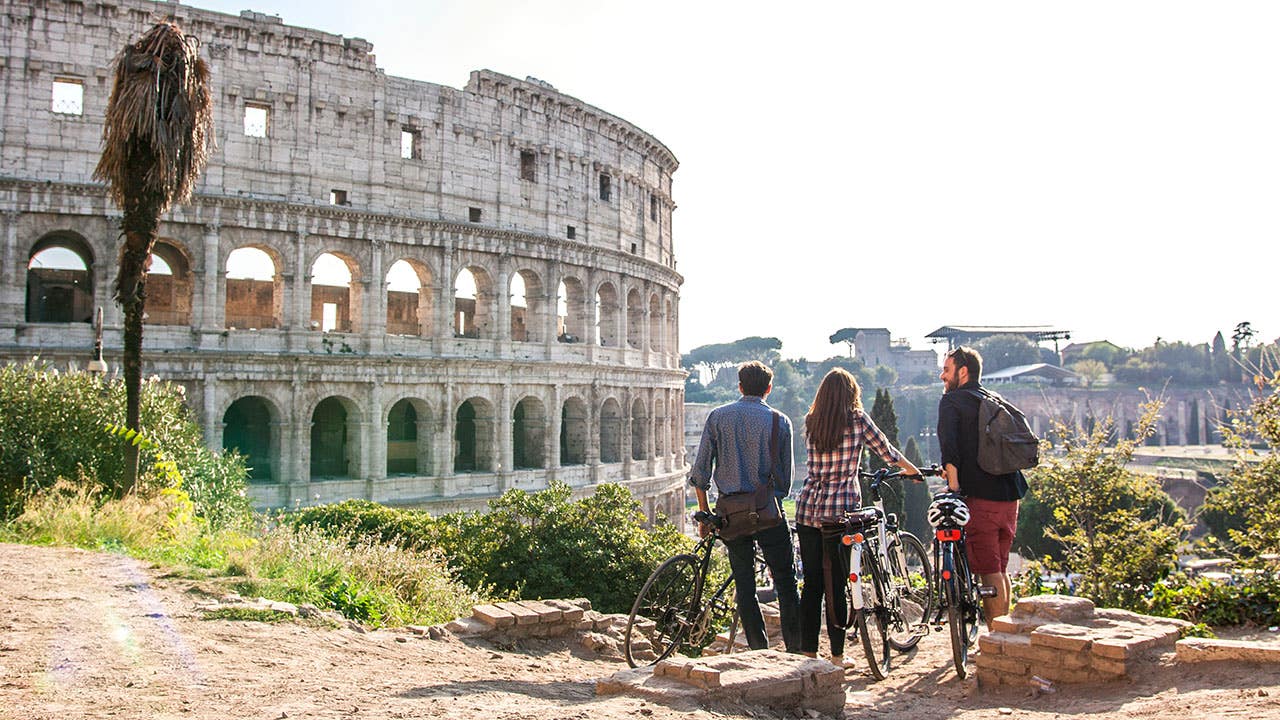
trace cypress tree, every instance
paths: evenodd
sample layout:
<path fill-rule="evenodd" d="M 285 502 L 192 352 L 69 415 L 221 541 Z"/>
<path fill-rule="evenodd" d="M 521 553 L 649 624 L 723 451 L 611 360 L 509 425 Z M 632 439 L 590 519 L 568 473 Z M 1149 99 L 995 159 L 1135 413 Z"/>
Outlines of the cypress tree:
<path fill-rule="evenodd" d="M 904 509 L 900 525 L 927 544 L 931 532 L 927 519 L 927 509 L 932 497 L 926 483 L 906 482 L 904 490 Z M 903 453 L 906 458 L 918 467 L 925 464 L 914 436 L 908 438 Z"/>
<path fill-rule="evenodd" d="M 897 417 L 889 391 L 885 389 L 877 389 L 875 400 L 870 415 L 872 420 L 894 447 L 898 446 L 898 430 Z M 885 483 L 881 490 L 886 512 L 892 512 L 902 516 L 903 500 L 902 481 L 892 480 Z M 869 457 L 870 466 L 873 470 L 887 467 L 879 458 L 872 453 Z M 864 504 L 870 500 L 866 482 L 863 486 Z"/>

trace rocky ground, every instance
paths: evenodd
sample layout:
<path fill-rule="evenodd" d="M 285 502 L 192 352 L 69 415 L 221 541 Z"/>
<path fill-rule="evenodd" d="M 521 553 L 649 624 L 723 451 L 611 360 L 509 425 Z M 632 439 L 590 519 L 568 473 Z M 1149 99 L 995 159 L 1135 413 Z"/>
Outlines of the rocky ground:
<path fill-rule="evenodd" d="M 311 622 L 269 623 L 203 619 L 205 598 L 196 583 L 174 578 L 125 557 L 76 550 L 0 544 L 0 717 L 27 720 L 78 718 L 257 718 L 481 718 L 491 720 L 770 717 L 775 714 L 751 706 L 703 706 L 697 702 L 664 703 L 623 696 L 596 697 L 595 681 L 626 667 L 567 640 L 525 640 L 499 647 L 482 640 L 434 639 L 407 631 L 362 632 L 351 628 L 330 629 Z M 888 681 L 875 682 L 857 669 L 848 671 L 846 717 L 899 715 L 924 718 L 1196 717 L 1280 718 L 1280 667 L 1244 664 L 1182 666 L 1167 656 L 1152 659 L 1133 680 L 1089 687 L 1060 687 L 1056 693 L 1033 696 L 1019 689 L 993 694 L 955 677 L 946 635 L 932 634 L 911 655 L 901 656 Z M 1257 637 L 1275 636 L 1262 629 Z"/>

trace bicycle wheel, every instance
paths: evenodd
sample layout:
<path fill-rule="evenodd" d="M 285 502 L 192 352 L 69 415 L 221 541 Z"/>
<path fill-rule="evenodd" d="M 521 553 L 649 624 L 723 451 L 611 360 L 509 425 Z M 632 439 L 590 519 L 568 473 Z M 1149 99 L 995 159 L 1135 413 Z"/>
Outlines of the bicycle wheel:
<path fill-rule="evenodd" d="M 927 619 L 932 609 L 933 595 L 929 557 L 921 541 L 909 532 L 902 532 L 891 546 L 889 552 L 889 581 L 893 588 L 890 596 L 896 598 L 897 607 L 893 608 L 889 619 L 889 641 L 893 648 L 899 651 L 906 651 L 916 646 L 927 631 Z"/>
<path fill-rule="evenodd" d="M 624 636 L 624 655 L 630 667 L 638 667 L 641 662 L 652 664 L 671 655 L 681 644 L 697 614 L 699 576 L 698 558 L 690 554 L 681 554 L 664 561 L 644 583 L 632 607 Z"/>
<path fill-rule="evenodd" d="M 868 553 L 861 580 L 863 596 L 863 608 L 856 613 L 855 624 L 873 676 L 878 680 L 885 679 L 890 667 L 890 646 L 887 621 L 888 611 L 882 601 L 883 593 L 879 591 L 884 585 L 884 579 L 873 556 Z"/>
<path fill-rule="evenodd" d="M 963 679 L 968 676 L 967 664 L 969 652 L 977 637 L 980 608 L 977 602 L 975 587 L 969 574 L 967 562 L 961 555 L 953 565 L 955 571 L 951 580 L 948 584 L 948 621 L 954 662 L 958 676 Z"/>

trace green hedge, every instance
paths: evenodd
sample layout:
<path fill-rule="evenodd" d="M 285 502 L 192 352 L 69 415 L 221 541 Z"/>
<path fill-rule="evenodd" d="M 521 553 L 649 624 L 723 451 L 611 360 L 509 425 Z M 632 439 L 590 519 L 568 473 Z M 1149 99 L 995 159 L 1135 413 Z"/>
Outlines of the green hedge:
<path fill-rule="evenodd" d="M 1280 580 L 1272 574 L 1260 574 L 1239 577 L 1233 585 L 1202 579 L 1189 579 L 1180 573 L 1154 585 L 1150 601 L 1150 614 L 1179 618 L 1212 626 L 1252 624 L 1270 627 L 1280 624 Z"/>
<path fill-rule="evenodd" d="M 626 612 L 643 582 L 662 559 L 688 548 L 692 542 L 667 523 L 648 531 L 637 501 L 620 485 L 603 485 L 590 497 L 574 500 L 569 486 L 556 481 L 546 490 L 535 494 L 512 489 L 490 503 L 488 513 L 460 512 L 433 518 L 424 511 L 395 509 L 364 501 L 352 501 L 306 509 L 286 517 L 295 525 L 321 528 L 336 533 L 350 532 L 413 549 L 438 549 L 461 581 L 478 593 L 499 597 L 538 598 L 587 597 L 601 612 Z"/>

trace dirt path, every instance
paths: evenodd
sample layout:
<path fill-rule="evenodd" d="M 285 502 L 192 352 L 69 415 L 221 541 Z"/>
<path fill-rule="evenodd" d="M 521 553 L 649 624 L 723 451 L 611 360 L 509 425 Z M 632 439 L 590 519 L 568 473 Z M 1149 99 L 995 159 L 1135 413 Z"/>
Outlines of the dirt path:
<path fill-rule="evenodd" d="M 75 550 L 0 544 L 0 717 L 25 720 L 80 718 L 255 718 L 470 718 L 494 720 L 769 717 L 755 708 L 709 708 L 662 705 L 631 698 L 594 696 L 594 680 L 625 667 L 558 642 L 537 642 L 503 650 L 481 642 L 433 641 L 394 631 L 325 630 L 301 625 L 200 620 L 191 582 L 164 577 L 139 562 L 119 556 Z M 849 673 L 847 717 L 900 715 L 933 718 L 1192 717 L 1280 718 L 1280 669 L 1243 665 L 1207 668 L 1155 666 L 1130 683 L 1069 690 L 1035 699 L 1020 693 L 988 695 L 949 671 L 947 638 L 934 633 L 913 656 L 904 656 L 887 681 L 876 683 L 854 670 Z"/>

